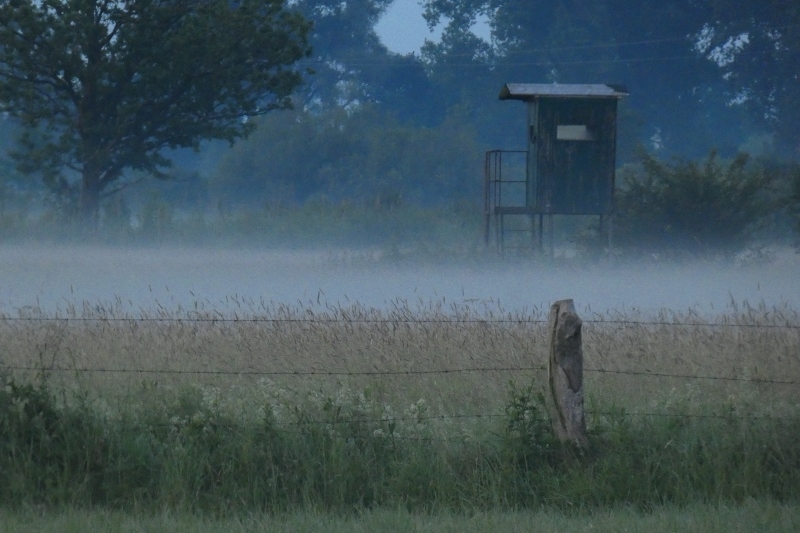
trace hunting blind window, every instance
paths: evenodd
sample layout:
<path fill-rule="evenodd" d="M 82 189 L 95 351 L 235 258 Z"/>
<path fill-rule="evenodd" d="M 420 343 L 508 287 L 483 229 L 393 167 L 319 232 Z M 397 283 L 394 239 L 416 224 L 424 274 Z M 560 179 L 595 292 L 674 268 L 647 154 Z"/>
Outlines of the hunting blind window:
<path fill-rule="evenodd" d="M 587 125 L 557 125 L 556 140 L 571 141 L 595 141 L 596 137 L 593 131 Z"/>

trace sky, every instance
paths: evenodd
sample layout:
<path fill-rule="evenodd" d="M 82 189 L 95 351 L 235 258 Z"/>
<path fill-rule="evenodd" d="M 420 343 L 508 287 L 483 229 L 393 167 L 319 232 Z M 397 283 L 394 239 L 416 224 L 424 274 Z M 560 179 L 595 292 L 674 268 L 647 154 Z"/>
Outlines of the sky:
<path fill-rule="evenodd" d="M 426 38 L 432 40 L 438 40 L 442 30 L 431 32 L 422 16 L 422 9 L 418 0 L 395 0 L 375 27 L 383 42 L 390 51 L 401 54 L 406 54 L 419 51 Z"/>
<path fill-rule="evenodd" d="M 403 55 L 418 51 L 426 39 L 439 41 L 444 23 L 440 25 L 432 31 L 427 27 L 427 23 L 422 16 L 423 9 L 419 4 L 421 0 L 395 0 L 380 20 L 376 26 L 377 33 L 390 51 Z M 488 40 L 489 30 L 485 20 L 479 20 L 477 24 L 472 28 L 473 32 Z"/>

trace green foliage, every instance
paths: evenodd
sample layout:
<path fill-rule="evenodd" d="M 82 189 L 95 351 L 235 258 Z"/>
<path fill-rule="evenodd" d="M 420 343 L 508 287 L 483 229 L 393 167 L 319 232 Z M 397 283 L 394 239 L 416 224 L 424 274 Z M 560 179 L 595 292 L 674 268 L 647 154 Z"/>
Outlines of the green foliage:
<path fill-rule="evenodd" d="M 629 83 L 632 94 L 623 100 L 620 116 L 619 155 L 627 158 L 637 143 L 646 142 L 657 130 L 661 142 L 672 153 L 700 155 L 710 146 L 734 146 L 741 131 L 740 109 L 725 104 L 731 99 L 716 88 L 721 81 L 715 66 L 699 55 L 687 55 L 694 45 L 692 38 L 713 15 L 706 2 L 645 0 L 636 3 L 606 0 L 588 3 L 574 0 L 424 0 L 425 15 L 431 27 L 440 23 L 444 25 L 441 43 L 428 42 L 423 48 L 423 55 L 430 65 L 431 78 L 443 94 L 470 108 L 483 139 L 505 148 L 514 148 L 524 141 L 523 131 L 514 118 L 525 114 L 509 102 L 493 102 L 502 84 L 510 82 L 563 83 Z M 473 24 L 486 20 L 491 32 L 490 43 L 472 33 Z M 673 59 L 655 70 L 651 62 L 657 58 Z M 786 70 L 783 78 L 790 82 L 792 70 Z"/>
<path fill-rule="evenodd" d="M 514 120 L 502 114 L 501 104 L 488 101 L 487 95 L 495 95 L 502 84 L 512 81 L 571 83 L 628 82 L 632 91 L 624 106 L 630 106 L 620 117 L 620 155 L 626 156 L 637 143 L 653 141 L 671 153 L 699 158 L 710 146 L 723 147 L 722 153 L 729 154 L 747 135 L 763 130 L 776 134 L 779 145 L 794 159 L 800 152 L 800 131 L 796 101 L 800 101 L 800 87 L 794 75 L 800 68 L 800 11 L 795 0 L 697 2 L 690 0 L 624 2 L 620 0 L 602 0 L 589 3 L 573 0 L 422 0 L 429 27 L 443 25 L 441 42 L 427 42 L 422 51 L 432 79 L 444 95 L 471 109 L 482 134 L 496 142 L 504 142 L 500 128 Z M 490 40 L 479 39 L 471 29 L 482 20 L 489 25 Z M 653 68 L 653 61 L 659 61 L 659 68 Z"/>
<path fill-rule="evenodd" d="M 139 224 L 138 231 L 145 236 L 160 243 L 164 240 L 165 235 L 170 228 L 172 224 L 174 214 L 172 206 L 167 202 L 163 198 L 156 190 L 151 192 L 139 215 Z"/>
<path fill-rule="evenodd" d="M 660 161 L 653 154 L 643 153 L 641 164 L 623 167 L 620 177 L 623 185 L 617 194 L 617 216 L 615 220 L 615 241 L 622 246 L 678 252 L 715 253 L 741 249 L 761 219 L 776 206 L 769 201 L 768 193 L 769 177 L 760 168 L 749 164 L 749 156 L 740 153 L 730 162 L 721 161 L 713 150 L 703 162 L 675 159 L 669 162 Z"/>
<path fill-rule="evenodd" d="M 557 445 L 546 411 L 543 393 L 534 390 L 534 383 L 520 389 L 512 382 L 509 388 L 509 398 L 505 406 L 506 426 L 504 437 L 507 449 L 513 458 L 523 466 L 525 470 L 539 466 L 552 459 L 553 453 Z"/>
<path fill-rule="evenodd" d="M 305 109 L 312 109 L 318 112 L 329 111 L 339 108 L 352 109 L 364 105 L 379 105 L 384 111 L 398 113 L 405 119 L 428 125 L 440 122 L 445 110 L 438 106 L 436 94 L 426 73 L 424 64 L 418 56 L 410 54 L 403 56 L 392 53 L 385 47 L 375 28 L 392 0 L 352 0 L 345 2 L 337 0 L 298 0 L 292 5 L 314 24 L 309 38 L 314 51 L 310 59 L 299 64 L 309 64 L 314 73 L 299 91 Z"/>
<path fill-rule="evenodd" d="M 790 211 L 796 224 L 796 230 L 798 235 L 796 243 L 799 249 L 800 247 L 800 164 L 793 169 L 793 177 L 791 180 L 792 192 L 790 198 Z"/>
<path fill-rule="evenodd" d="M 800 504 L 795 502 L 757 501 L 750 500 L 742 503 L 694 502 L 685 506 L 669 505 L 650 508 L 646 512 L 627 506 L 605 509 L 555 510 L 547 508 L 537 509 L 494 509 L 483 512 L 440 511 L 433 513 L 422 513 L 405 509 L 360 510 L 356 513 L 323 513 L 317 510 L 304 510 L 278 515 L 262 513 L 244 513 L 226 517 L 217 517 L 199 513 L 177 513 L 168 511 L 151 513 L 72 508 L 43 513 L 38 509 L 5 510 L 0 515 L 0 530 L 18 533 L 82 533 L 90 531 L 117 533 L 161 532 L 180 533 L 291 533 L 305 532 L 348 533 L 367 531 L 377 533 L 398 532 L 438 532 L 483 533 L 540 531 L 545 532 L 580 531 L 670 533 L 683 531 L 714 533 L 769 532 L 792 532 L 800 530 Z"/>
<path fill-rule="evenodd" d="M 502 436 L 501 458 L 500 465 L 503 483 L 503 490 L 521 500 L 526 505 L 536 504 L 547 497 L 548 480 L 555 475 L 554 467 L 558 465 L 561 452 L 565 451 L 562 445 L 555 438 L 546 410 L 544 396 L 541 391 L 535 391 L 533 383 L 520 389 L 512 382 L 509 387 L 508 398 L 505 405 L 505 429 Z"/>
<path fill-rule="evenodd" d="M 22 507 L 34 504 L 114 507 L 144 511 L 181 511 L 218 513 L 279 512 L 307 509 L 341 512 L 380 507 L 403 507 L 416 511 L 538 507 L 541 503 L 567 509 L 624 505 L 639 508 L 696 501 L 739 502 L 748 498 L 792 499 L 800 497 L 800 454 L 796 446 L 799 425 L 785 420 L 672 416 L 640 418 L 618 410 L 592 418 L 592 452 L 588 455 L 569 453 L 554 442 L 540 400 L 531 388 L 512 388 L 498 426 L 437 416 L 422 399 L 401 411 L 379 401 L 375 393 L 347 390 L 292 392 L 265 381 L 226 390 L 195 385 L 173 388 L 146 381 L 117 405 L 77 392 L 66 392 L 60 402 L 45 385 L 20 384 L 6 377 L 0 395 L 0 467 L 5 477 L 0 489 L 0 505 Z"/>
<path fill-rule="evenodd" d="M 718 67 L 718 73 L 724 80 L 725 96 L 738 101 L 746 109 L 754 123 L 775 134 L 777 144 L 795 160 L 800 154 L 800 110 L 796 104 L 800 99 L 800 87 L 795 76 L 800 68 L 800 4 L 792 0 L 766 0 L 759 2 L 739 2 L 735 0 L 717 0 L 711 3 L 714 17 L 707 21 L 701 32 L 702 42 L 698 47 L 705 56 Z M 746 42 L 740 38 L 746 34 Z"/>
<path fill-rule="evenodd" d="M 454 112 L 435 129 L 407 124 L 375 107 L 365 106 L 350 112 L 342 109 L 316 114 L 300 111 L 276 113 L 262 119 L 262 126 L 251 138 L 235 147 L 220 164 L 211 181 L 212 193 L 228 204 L 251 205 L 289 205 L 311 201 L 339 203 L 343 201 L 364 205 L 371 205 L 390 211 L 405 203 L 417 206 L 451 205 L 464 200 L 478 201 L 480 197 L 480 164 L 483 148 L 476 139 L 477 135 L 467 116 Z"/>
<path fill-rule="evenodd" d="M 255 247 L 269 246 L 294 249 L 313 248 L 391 249 L 397 251 L 398 257 L 421 252 L 432 257 L 451 258 L 454 252 L 464 257 L 474 257 L 470 251 L 480 254 L 481 217 L 477 206 L 465 201 L 453 206 L 426 208 L 388 202 L 386 197 L 379 197 L 366 204 L 355 204 L 346 200 L 334 203 L 325 199 L 311 200 L 300 206 L 265 206 L 228 208 L 223 202 L 214 209 L 176 207 L 165 195 L 157 191 L 142 189 L 146 193 L 129 200 L 127 196 L 118 196 L 105 202 L 101 211 L 100 226 L 92 235 L 93 242 L 115 245 L 197 245 Z M 29 202 L 21 205 L 15 202 L 0 217 L 0 238 L 5 242 L 42 243 L 58 242 L 85 242 L 86 233 L 62 206 Z M 25 214 L 28 204 L 36 214 Z"/>
<path fill-rule="evenodd" d="M 167 3 L 145 0 L 117 3 L 102 0 L 0 1 L 0 109 L 18 119 L 25 129 L 16 157 L 24 171 L 41 173 L 46 183 L 61 194 L 74 190 L 86 217 L 96 217 L 101 196 L 113 193 L 126 169 L 142 170 L 159 176 L 169 164 L 163 150 L 198 146 L 201 140 L 213 139 L 234 140 L 250 133 L 255 125 L 243 119 L 290 106 L 289 96 L 302 79 L 290 66 L 310 52 L 306 42 L 309 25 L 298 13 L 285 10 L 283 0 L 228 2 L 224 0 L 183 0 Z"/>
<path fill-rule="evenodd" d="M 39 385 L 18 383 L 8 376 L 3 376 L 0 394 L 0 469 L 4 474 L 4 482 L 0 488 L 0 499 L 6 503 L 45 503 L 50 504 L 80 501 L 92 495 L 104 468 L 109 466 L 104 463 L 102 431 L 91 412 L 79 405 L 69 411 L 60 407 L 44 381 Z"/>

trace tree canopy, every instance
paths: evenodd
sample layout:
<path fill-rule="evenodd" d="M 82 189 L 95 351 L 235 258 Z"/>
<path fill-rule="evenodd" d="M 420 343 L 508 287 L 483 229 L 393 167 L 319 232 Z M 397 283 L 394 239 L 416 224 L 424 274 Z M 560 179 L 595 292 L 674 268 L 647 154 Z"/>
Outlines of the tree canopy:
<path fill-rule="evenodd" d="M 567 83 L 615 83 L 627 85 L 631 96 L 625 99 L 621 116 L 623 135 L 640 141 L 653 136 L 675 154 L 698 149 L 700 136 L 713 137 L 715 143 L 736 143 L 723 137 L 736 138 L 737 109 L 727 106 L 721 91 L 724 82 L 715 67 L 694 50 L 696 35 L 714 13 L 707 3 L 690 0 L 669 1 L 645 0 L 637 3 L 603 0 L 589 3 L 572 0 L 424 0 L 425 14 L 430 26 L 445 23 L 441 43 L 428 43 L 423 52 L 429 60 L 434 78 L 447 86 L 464 87 L 464 74 L 469 74 L 470 83 L 467 89 L 476 95 L 473 106 L 490 121 L 495 116 L 504 116 L 500 106 L 509 106 L 490 102 L 504 82 Z M 492 32 L 488 42 L 471 33 L 474 24 L 482 18 Z M 622 146 L 622 153 L 633 154 L 632 146 Z M 644 125 L 643 131 L 626 132 L 639 124 Z"/>
<path fill-rule="evenodd" d="M 744 106 L 750 113 L 750 117 L 756 125 L 775 134 L 777 143 L 784 148 L 795 158 L 800 157 L 800 88 L 800 4 L 795 0 L 766 0 L 759 2 L 739 2 L 731 0 L 713 0 L 712 4 L 714 17 L 703 25 L 697 50 L 719 68 L 719 73 L 725 81 L 726 99 Z"/>
<path fill-rule="evenodd" d="M 26 129 L 15 157 L 23 170 L 40 173 L 50 187 L 74 197 L 86 218 L 96 217 L 100 198 L 125 187 L 124 172 L 132 168 L 160 176 L 171 162 L 163 155 L 166 148 L 197 147 L 204 140 L 223 139 L 231 142 L 250 133 L 255 123 L 247 118 L 291 106 L 290 95 L 303 80 L 295 62 L 311 53 L 307 38 L 311 25 L 299 12 L 287 10 L 281 0 L 11 0 L 0 0 L 0 110 L 16 118 Z"/>
<path fill-rule="evenodd" d="M 796 83 L 800 65 L 800 3 L 789 0 L 744 3 L 727 0 L 643 0 L 635 4 L 618 0 L 419 0 L 429 27 L 442 29 L 441 40 L 432 36 L 417 54 L 392 54 L 375 28 L 394 2 L 390 0 L 0 0 L 0 115 L 13 115 L 0 124 L 0 169 L 15 188 L 35 172 L 59 195 L 58 207 L 80 205 L 88 217 L 96 213 L 99 202 L 142 176 L 166 176 L 171 158 L 173 182 L 153 187 L 214 190 L 213 198 L 243 206 L 315 203 L 319 198 L 368 204 L 383 196 L 402 198 L 406 204 L 445 205 L 457 199 L 479 201 L 480 155 L 485 148 L 520 149 L 525 141 L 525 112 L 518 103 L 498 102 L 498 91 L 506 82 L 615 83 L 626 85 L 631 95 L 620 100 L 617 163 L 634 162 L 637 144 L 652 152 L 655 160 L 696 161 L 716 147 L 721 161 L 734 160 L 738 150 L 768 157 L 800 158 L 800 84 Z M 24 132 L 15 154 L 20 173 L 12 171 L 2 137 Z M 225 144 L 247 135 L 258 125 L 258 134 L 226 151 Z M 297 111 L 254 117 L 293 104 Z M 202 143 L 203 158 L 177 147 L 197 148 Z M 190 182 L 176 179 L 181 170 L 198 178 Z M 36 189 L 35 201 L 51 199 Z"/>
<path fill-rule="evenodd" d="M 277 113 L 259 119 L 261 125 L 252 137 L 233 148 L 221 161 L 211 181 L 214 197 L 228 205 L 296 204 L 311 201 L 349 202 L 369 205 L 406 202 L 416 205 L 452 205 L 462 201 L 476 201 L 480 192 L 480 181 L 474 178 L 485 147 L 476 142 L 477 134 L 468 117 L 453 110 L 437 129 L 405 124 L 377 106 L 371 105 L 352 111 L 337 109 L 321 112 L 295 110 Z"/>
<path fill-rule="evenodd" d="M 446 113 L 437 109 L 432 86 L 421 60 L 414 55 L 392 54 L 382 42 L 374 28 L 392 0 L 352 0 L 345 2 L 334 0 L 296 0 L 295 7 L 314 23 L 310 39 L 314 51 L 313 56 L 301 62 L 314 72 L 299 94 L 307 108 L 319 111 L 329 110 L 337 107 L 352 108 L 364 104 L 377 104 L 418 123 L 431 125 L 442 119 Z"/>

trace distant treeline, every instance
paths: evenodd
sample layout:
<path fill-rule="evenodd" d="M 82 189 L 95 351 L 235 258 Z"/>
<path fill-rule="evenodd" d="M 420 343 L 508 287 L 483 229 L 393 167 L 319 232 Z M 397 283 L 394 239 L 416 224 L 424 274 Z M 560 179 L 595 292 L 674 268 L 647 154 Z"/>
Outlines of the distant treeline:
<path fill-rule="evenodd" d="M 413 213 L 412 219 L 428 208 L 460 213 L 464 222 L 480 217 L 482 154 L 488 148 L 518 149 L 524 146 L 525 109 L 517 102 L 498 102 L 498 91 L 505 82 L 622 83 L 631 94 L 620 102 L 618 164 L 624 170 L 618 181 L 619 240 L 645 241 L 645 231 L 660 245 L 707 249 L 711 243 L 733 241 L 740 244 L 757 233 L 791 235 L 800 191 L 793 162 L 800 158 L 800 88 L 794 76 L 800 69 L 800 4 L 771 0 L 751 5 L 725 0 L 710 2 L 646 0 L 635 4 L 604 0 L 598 2 L 506 0 L 423 0 L 422 5 L 429 25 L 443 25 L 442 39 L 426 43 L 419 54 L 394 55 L 381 42 L 374 28 L 392 0 L 299 0 L 288 7 L 314 23 L 308 39 L 314 51 L 297 63 L 304 80 L 291 96 L 295 108 L 249 119 L 258 126 L 253 134 L 231 146 L 222 141 L 206 142 L 196 154 L 188 150 L 164 152 L 176 164 L 156 181 L 150 173 L 128 171 L 118 192 L 105 200 L 100 209 L 101 230 L 159 234 L 178 221 L 203 221 L 202 226 L 278 212 L 330 213 Z M 37 173 L 26 173 L 10 157 L 23 126 L 4 114 L 0 119 L 0 230 L 8 235 L 31 234 L 25 227 L 43 222 L 62 229 L 74 214 L 78 187 L 46 187 Z M 479 19 L 490 26 L 491 41 L 480 40 L 470 29 Z"/>

